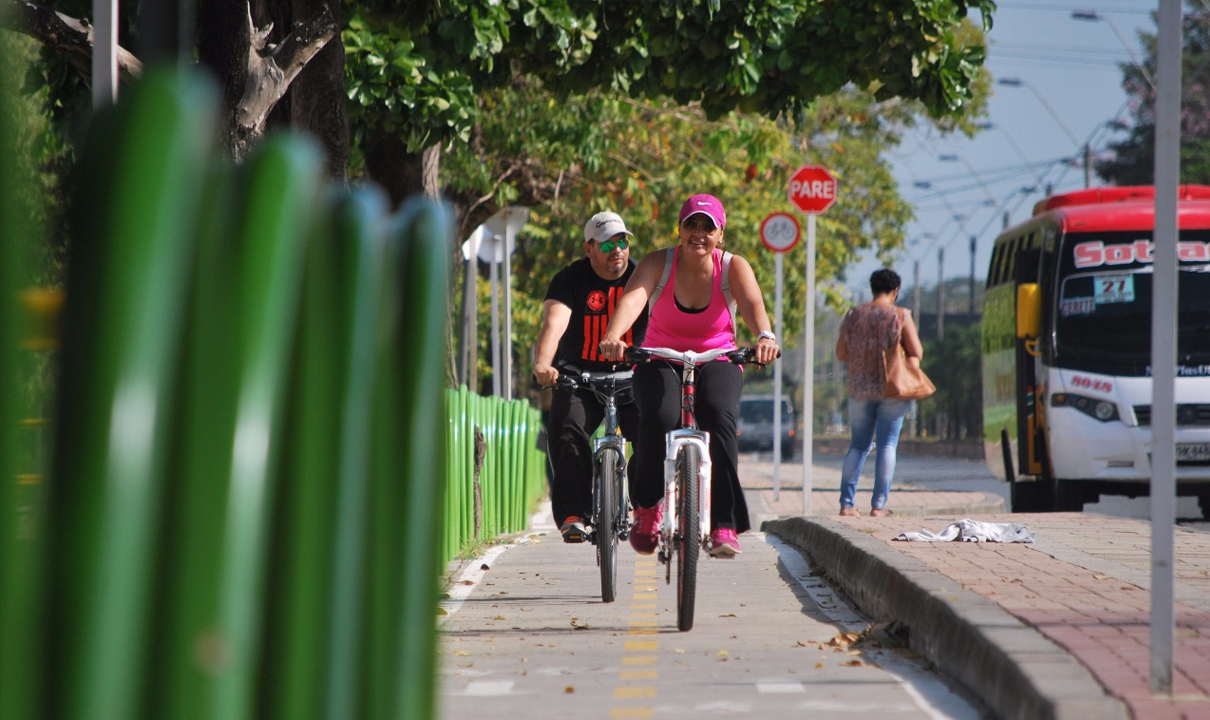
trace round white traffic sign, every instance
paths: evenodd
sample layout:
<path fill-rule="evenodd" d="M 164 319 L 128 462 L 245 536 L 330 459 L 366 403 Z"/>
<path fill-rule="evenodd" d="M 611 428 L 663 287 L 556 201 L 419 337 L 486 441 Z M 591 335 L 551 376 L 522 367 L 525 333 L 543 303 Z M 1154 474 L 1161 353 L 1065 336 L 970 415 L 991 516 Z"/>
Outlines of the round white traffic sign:
<path fill-rule="evenodd" d="M 775 252 L 784 252 L 789 250 L 797 244 L 800 236 L 800 227 L 797 220 L 792 214 L 777 212 L 767 216 L 761 224 L 760 233 L 763 244 L 769 249 Z"/>

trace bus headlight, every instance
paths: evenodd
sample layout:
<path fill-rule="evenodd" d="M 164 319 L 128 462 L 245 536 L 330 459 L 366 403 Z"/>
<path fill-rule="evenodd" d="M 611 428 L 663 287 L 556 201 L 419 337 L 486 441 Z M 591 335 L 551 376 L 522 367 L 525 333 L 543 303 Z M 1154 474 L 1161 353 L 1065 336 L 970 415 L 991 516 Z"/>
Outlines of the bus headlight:
<path fill-rule="evenodd" d="M 1102 422 L 1118 421 L 1119 415 L 1116 403 L 1071 393 L 1056 393 L 1051 396 L 1051 407 L 1071 407 Z"/>

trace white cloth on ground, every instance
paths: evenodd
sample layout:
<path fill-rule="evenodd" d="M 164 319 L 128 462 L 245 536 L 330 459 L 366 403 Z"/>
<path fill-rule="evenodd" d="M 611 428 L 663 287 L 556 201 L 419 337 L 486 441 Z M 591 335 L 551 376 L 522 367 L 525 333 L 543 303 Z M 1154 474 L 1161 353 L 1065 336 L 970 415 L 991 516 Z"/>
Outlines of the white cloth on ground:
<path fill-rule="evenodd" d="M 949 525 L 937 534 L 924 529 L 920 532 L 903 532 L 894 540 L 907 541 L 954 541 L 979 542 L 1033 543 L 1035 535 L 1033 531 L 1024 525 L 1013 523 L 992 523 L 974 520 L 967 518 Z"/>

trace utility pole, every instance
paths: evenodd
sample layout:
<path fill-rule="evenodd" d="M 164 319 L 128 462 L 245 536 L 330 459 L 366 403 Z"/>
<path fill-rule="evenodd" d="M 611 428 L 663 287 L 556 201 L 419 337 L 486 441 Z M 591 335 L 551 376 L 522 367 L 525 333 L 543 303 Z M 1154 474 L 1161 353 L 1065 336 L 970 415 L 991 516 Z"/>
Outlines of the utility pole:
<path fill-rule="evenodd" d="M 921 299 L 920 278 L 920 264 L 919 260 L 914 260 L 913 301 L 913 315 L 916 321 L 919 322 L 920 316 Z"/>
<path fill-rule="evenodd" d="M 937 293 L 937 340 L 943 339 L 945 303 L 944 256 L 944 247 L 938 249 L 938 259 L 939 265 Z"/>
<path fill-rule="evenodd" d="M 969 290 L 969 312 L 972 317 L 975 313 L 976 304 L 975 300 L 976 280 L 976 236 L 972 235 L 970 239 L 970 267 Z"/>

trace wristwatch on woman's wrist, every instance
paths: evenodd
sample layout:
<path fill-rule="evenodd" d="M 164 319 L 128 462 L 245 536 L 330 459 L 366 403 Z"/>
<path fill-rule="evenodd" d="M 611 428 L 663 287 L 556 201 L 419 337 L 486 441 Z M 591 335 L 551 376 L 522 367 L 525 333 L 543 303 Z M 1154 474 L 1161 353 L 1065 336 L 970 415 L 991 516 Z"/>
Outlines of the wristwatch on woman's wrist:
<path fill-rule="evenodd" d="M 776 342 L 776 337 L 773 332 L 769 331 L 761 331 L 757 337 L 758 341 L 761 339 L 766 338 Z"/>

